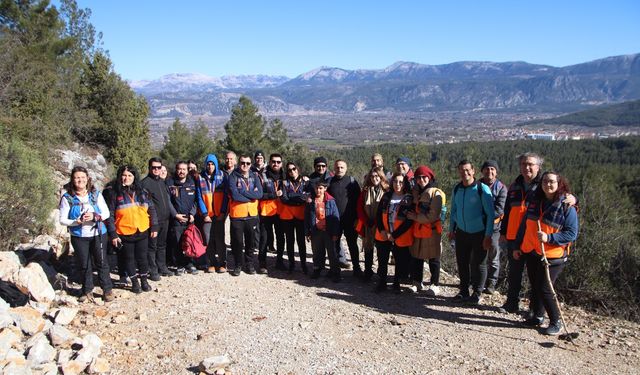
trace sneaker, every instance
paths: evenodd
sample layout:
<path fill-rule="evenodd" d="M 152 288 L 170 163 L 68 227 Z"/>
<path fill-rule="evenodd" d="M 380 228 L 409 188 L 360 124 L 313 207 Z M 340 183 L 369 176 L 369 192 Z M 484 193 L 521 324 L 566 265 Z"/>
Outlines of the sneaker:
<path fill-rule="evenodd" d="M 563 327 L 561 322 L 560 321 L 556 321 L 554 322 L 550 322 L 549 326 L 544 330 L 545 335 L 551 335 L 556 336 L 554 335 L 559 335 L 562 328 Z"/>
<path fill-rule="evenodd" d="M 140 294 L 142 291 L 141 286 L 138 279 L 136 278 L 132 278 L 131 283 L 131 291 L 136 294 Z"/>
<path fill-rule="evenodd" d="M 216 269 L 217 274 L 218 273 L 226 273 L 227 271 L 226 267 L 222 266 L 221 266 Z"/>
<path fill-rule="evenodd" d="M 188 268 L 187 271 L 189 274 L 194 275 L 198 274 L 198 271 L 196 267 L 192 266 Z"/>
<path fill-rule="evenodd" d="M 428 289 L 427 289 L 425 293 L 427 296 L 434 297 L 438 295 L 440 291 L 440 290 L 439 286 L 435 285 L 430 285 Z"/>
<path fill-rule="evenodd" d="M 106 302 L 110 302 L 114 301 L 115 297 L 113 292 L 110 290 L 105 292 L 104 291 L 103 297 L 103 301 Z"/>
<path fill-rule="evenodd" d="M 260 266 L 257 272 L 259 273 L 257 274 L 266 274 L 268 273 L 268 269 L 266 267 L 262 266 Z"/>
<path fill-rule="evenodd" d="M 464 301 L 466 305 L 475 306 L 479 305 L 480 303 L 481 298 L 479 293 L 475 293 L 475 291 L 471 296 Z"/>
<path fill-rule="evenodd" d="M 514 314 L 519 312 L 519 308 L 517 305 L 513 305 L 508 303 L 505 303 L 505 304 L 500 307 L 499 306 L 498 312 L 503 313 L 503 314 L 510 313 Z"/>
<path fill-rule="evenodd" d="M 240 267 L 236 267 L 236 269 L 235 267 L 231 273 L 232 276 L 239 276 L 241 273 L 241 269 Z"/>
<path fill-rule="evenodd" d="M 153 274 L 151 275 L 150 275 L 149 279 L 153 281 L 157 281 L 156 282 L 161 280 L 161 278 L 159 274 Z"/>
<path fill-rule="evenodd" d="M 314 269 L 314 270 L 310 277 L 312 279 L 318 279 L 320 277 L 322 270 L 320 269 Z"/>
<path fill-rule="evenodd" d="M 176 277 L 177 276 L 180 276 L 184 274 L 185 272 L 185 268 L 177 268 L 175 272 Z"/>
<path fill-rule="evenodd" d="M 453 302 L 458 303 L 462 303 L 466 301 L 469 297 L 470 296 L 462 293 L 459 293 L 453 297 Z"/>
<path fill-rule="evenodd" d="M 206 269 L 206 273 L 215 273 L 217 271 L 216 268 L 217 267 L 211 266 Z"/>
<path fill-rule="evenodd" d="M 341 269 L 345 269 L 347 270 L 351 269 L 351 264 L 349 262 L 343 261 L 345 262 L 339 262 L 339 266 Z"/>
<path fill-rule="evenodd" d="M 486 287 L 482 292 L 484 294 L 493 295 L 496 291 L 495 287 L 490 285 L 491 286 Z"/>
<path fill-rule="evenodd" d="M 523 321 L 523 325 L 527 326 L 528 327 L 538 327 L 542 325 L 544 321 L 544 317 L 532 317 Z"/>

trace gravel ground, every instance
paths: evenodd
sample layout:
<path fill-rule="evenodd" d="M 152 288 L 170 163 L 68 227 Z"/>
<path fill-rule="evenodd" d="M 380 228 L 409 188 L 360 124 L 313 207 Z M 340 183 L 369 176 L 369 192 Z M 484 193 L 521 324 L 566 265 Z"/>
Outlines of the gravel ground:
<path fill-rule="evenodd" d="M 454 304 L 450 299 L 457 291 L 456 280 L 445 275 L 440 297 L 430 297 L 405 290 L 398 295 L 390 291 L 379 294 L 373 292 L 374 282 L 366 283 L 354 278 L 346 270 L 342 283 L 334 283 L 323 277 L 315 281 L 298 271 L 291 274 L 269 268 L 269 275 L 200 274 L 165 278 L 153 284 L 155 291 L 136 295 L 124 290 L 116 290 L 116 300 L 105 306 L 83 304 L 80 318 L 75 323 L 78 329 L 96 332 L 104 342 L 103 357 L 109 360 L 113 374 L 161 374 L 198 373 L 198 365 L 204 358 L 227 354 L 233 362 L 226 369 L 231 374 L 351 374 L 390 373 L 443 374 L 476 372 L 498 374 L 555 374 L 596 373 L 619 374 L 638 373 L 640 366 L 640 331 L 637 324 L 595 316 L 576 308 L 563 307 L 570 330 L 581 333 L 575 345 L 521 326 L 517 315 L 497 313 L 504 297 L 500 295 L 485 296 L 480 307 L 467 307 Z M 274 262 L 273 254 L 269 254 L 271 266 Z"/>

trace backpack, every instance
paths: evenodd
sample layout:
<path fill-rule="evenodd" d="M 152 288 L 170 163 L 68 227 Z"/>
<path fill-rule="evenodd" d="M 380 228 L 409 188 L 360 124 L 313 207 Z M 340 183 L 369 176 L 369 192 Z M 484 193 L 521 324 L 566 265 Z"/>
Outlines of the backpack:
<path fill-rule="evenodd" d="M 433 188 L 437 190 L 434 193 L 435 196 L 435 193 L 439 193 L 441 195 L 442 199 L 442 204 L 440 217 L 440 221 L 443 223 L 445 222 L 447 210 L 446 201 L 446 194 L 442 190 L 438 188 Z"/>
<path fill-rule="evenodd" d="M 185 230 L 182 236 L 181 241 L 181 248 L 185 256 L 191 258 L 198 258 L 206 253 L 206 246 L 204 243 L 202 235 L 200 231 L 195 224 L 189 224 Z"/>

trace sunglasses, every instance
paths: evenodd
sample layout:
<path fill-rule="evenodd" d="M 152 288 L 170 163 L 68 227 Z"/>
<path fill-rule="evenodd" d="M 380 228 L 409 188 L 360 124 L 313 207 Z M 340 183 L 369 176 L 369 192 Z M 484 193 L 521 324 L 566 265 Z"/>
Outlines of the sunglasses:
<path fill-rule="evenodd" d="M 155 170 L 160 169 L 163 167 L 161 166 L 151 166 L 151 169 Z"/>
<path fill-rule="evenodd" d="M 322 164 L 318 164 L 314 167 L 319 168 L 326 168 L 326 165 Z"/>
<path fill-rule="evenodd" d="M 271 160 L 271 163 L 277 164 L 281 164 L 283 162 L 280 160 Z"/>
<path fill-rule="evenodd" d="M 295 167 L 291 168 L 290 169 L 289 167 L 288 172 L 296 171 L 298 169 Z"/>
<path fill-rule="evenodd" d="M 245 166 L 251 165 L 251 162 L 241 162 L 238 164 Z"/>

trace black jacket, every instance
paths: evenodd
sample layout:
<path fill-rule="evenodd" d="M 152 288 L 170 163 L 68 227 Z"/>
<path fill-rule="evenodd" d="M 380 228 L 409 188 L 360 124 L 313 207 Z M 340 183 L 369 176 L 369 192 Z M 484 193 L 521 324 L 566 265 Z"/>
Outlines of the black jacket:
<path fill-rule="evenodd" d="M 150 194 L 157 213 L 158 221 L 160 222 L 168 220 L 175 216 L 176 212 L 171 203 L 169 194 L 169 190 L 164 180 L 148 174 L 141 182 L 143 188 Z"/>

